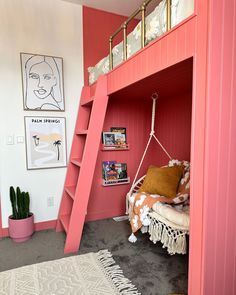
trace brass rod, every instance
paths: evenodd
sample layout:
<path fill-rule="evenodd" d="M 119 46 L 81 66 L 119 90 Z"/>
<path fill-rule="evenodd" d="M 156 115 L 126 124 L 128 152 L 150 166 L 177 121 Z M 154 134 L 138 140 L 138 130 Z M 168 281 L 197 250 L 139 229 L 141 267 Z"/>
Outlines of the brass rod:
<path fill-rule="evenodd" d="M 112 70 L 113 68 L 113 60 L 112 47 L 113 39 L 114 38 L 110 37 L 109 42 L 109 69 Z"/>
<path fill-rule="evenodd" d="M 168 32 L 171 28 L 171 0 L 167 0 L 167 4 L 166 6 L 167 12 L 166 10 L 167 16 L 167 30 Z"/>
<path fill-rule="evenodd" d="M 136 16 L 140 13 L 143 5 L 147 6 L 149 3 L 153 1 L 154 0 L 145 0 L 147 1 L 143 1 L 142 5 L 131 14 L 125 22 L 127 24 Z M 111 36 L 111 37 L 115 37 L 123 28 L 124 22 Z"/>
<path fill-rule="evenodd" d="M 125 61 L 127 58 L 127 26 L 126 21 L 123 26 L 123 60 Z"/>
<path fill-rule="evenodd" d="M 145 3 L 144 3 L 141 8 L 142 19 L 141 22 L 141 48 L 144 48 L 145 44 L 145 17 L 146 7 Z"/>
<path fill-rule="evenodd" d="M 110 36 L 113 38 L 120 32 L 123 30 L 123 24 Z"/>
<path fill-rule="evenodd" d="M 123 46 L 123 59 L 126 60 L 127 58 L 127 26 L 130 22 L 132 20 L 141 12 L 142 16 L 141 25 L 141 47 L 143 48 L 145 45 L 145 18 L 146 8 L 149 3 L 153 1 L 154 0 L 145 0 L 139 8 L 134 11 L 132 15 L 130 15 L 126 21 L 110 36 L 109 43 L 109 64 L 110 70 L 113 69 L 113 56 L 112 52 L 113 40 L 114 37 L 123 30 L 123 35 L 124 39 Z M 167 29 L 168 31 L 171 27 L 171 0 L 166 0 L 167 2 Z"/>
<path fill-rule="evenodd" d="M 146 7 L 150 2 L 154 1 L 152 0 L 145 0 L 147 1 L 143 1 L 142 6 L 144 3 Z"/>

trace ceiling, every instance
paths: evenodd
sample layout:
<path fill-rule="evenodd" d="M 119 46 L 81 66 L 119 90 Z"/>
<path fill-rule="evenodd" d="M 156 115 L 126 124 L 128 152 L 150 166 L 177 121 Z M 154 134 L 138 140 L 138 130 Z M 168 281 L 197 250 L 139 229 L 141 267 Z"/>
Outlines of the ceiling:
<path fill-rule="evenodd" d="M 62 0 L 65 1 L 70 2 L 90 7 L 105 11 L 111 12 L 114 13 L 121 15 L 128 16 L 132 14 L 142 3 L 145 0 Z M 154 3 L 149 4 L 147 12 L 155 7 L 160 1 L 156 0 L 152 2 Z"/>

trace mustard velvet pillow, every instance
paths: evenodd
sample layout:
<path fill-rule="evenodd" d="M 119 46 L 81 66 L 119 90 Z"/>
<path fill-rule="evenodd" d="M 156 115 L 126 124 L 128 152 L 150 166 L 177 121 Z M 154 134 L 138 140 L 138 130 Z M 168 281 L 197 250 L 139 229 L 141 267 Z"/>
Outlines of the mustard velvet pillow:
<path fill-rule="evenodd" d="M 159 168 L 154 166 L 150 166 L 148 170 L 144 181 L 142 185 L 139 190 L 139 192 L 145 192 L 151 194 L 156 194 L 170 198 L 172 198 L 176 197 L 179 182 L 183 174 L 183 166 L 163 167 Z"/>

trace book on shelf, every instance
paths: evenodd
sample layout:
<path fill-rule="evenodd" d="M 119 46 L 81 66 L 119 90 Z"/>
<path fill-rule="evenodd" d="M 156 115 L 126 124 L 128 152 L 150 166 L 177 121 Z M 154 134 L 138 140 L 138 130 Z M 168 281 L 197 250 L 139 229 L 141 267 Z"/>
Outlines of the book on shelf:
<path fill-rule="evenodd" d="M 108 171 L 106 174 L 106 176 L 105 180 L 109 181 L 113 180 L 117 180 L 118 178 L 117 171 L 111 170 L 112 171 Z"/>
<path fill-rule="evenodd" d="M 110 130 L 112 133 L 115 133 L 115 144 L 119 146 L 118 147 L 126 144 L 127 142 L 126 128 L 124 127 L 111 127 Z"/>
<path fill-rule="evenodd" d="M 116 138 L 117 134 L 114 132 L 103 132 L 102 135 L 102 141 L 105 146 L 110 146 L 110 147 L 114 146 L 115 149 L 116 142 Z"/>
<path fill-rule="evenodd" d="M 118 163 L 115 161 L 103 161 L 102 164 L 102 172 L 103 178 L 106 182 L 111 183 L 116 183 L 126 182 L 128 177 L 127 172 L 127 164 L 125 163 Z"/>
<path fill-rule="evenodd" d="M 118 175 L 117 176 L 117 172 L 115 168 L 115 164 L 118 162 L 114 161 L 103 161 L 102 164 L 102 169 L 103 179 L 107 180 L 116 179 L 117 179 Z"/>
<path fill-rule="evenodd" d="M 116 163 L 115 166 L 115 170 L 117 171 L 118 179 L 127 179 L 128 175 L 127 174 L 127 164 L 125 163 Z"/>

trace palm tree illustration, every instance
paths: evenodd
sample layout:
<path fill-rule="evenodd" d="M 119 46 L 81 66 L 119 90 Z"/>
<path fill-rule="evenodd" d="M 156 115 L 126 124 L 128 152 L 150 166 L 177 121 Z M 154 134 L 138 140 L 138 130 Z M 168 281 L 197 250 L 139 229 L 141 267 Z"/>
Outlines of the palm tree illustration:
<path fill-rule="evenodd" d="M 39 136 L 35 135 L 31 137 L 35 140 L 34 141 L 35 146 L 39 145 L 38 144 L 37 139 L 39 138 L 37 137 Z"/>
<path fill-rule="evenodd" d="M 40 138 L 38 137 L 36 138 L 37 142 L 37 145 L 39 145 Z"/>
<path fill-rule="evenodd" d="M 55 142 L 54 140 L 53 146 L 54 144 L 57 148 L 57 160 L 61 159 L 60 158 L 60 152 L 59 147 L 61 144 L 62 143 L 61 140 L 56 140 Z"/>

